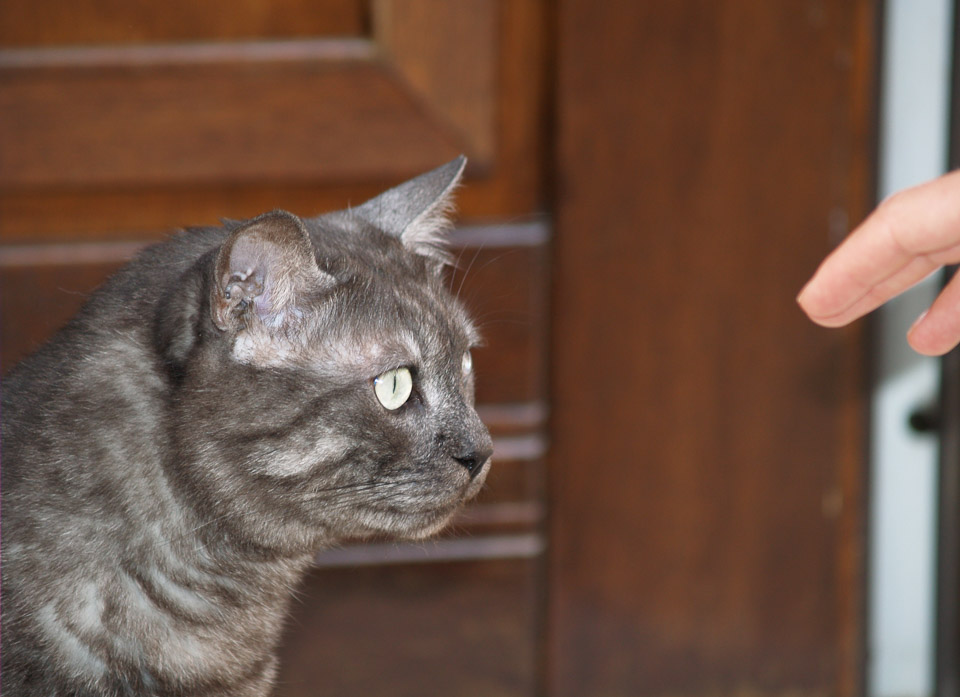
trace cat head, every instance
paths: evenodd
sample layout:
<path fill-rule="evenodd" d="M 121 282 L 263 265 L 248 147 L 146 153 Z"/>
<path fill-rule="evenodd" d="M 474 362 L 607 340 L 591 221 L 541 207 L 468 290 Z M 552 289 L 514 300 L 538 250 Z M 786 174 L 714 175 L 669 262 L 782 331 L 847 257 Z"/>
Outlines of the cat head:
<path fill-rule="evenodd" d="M 379 534 L 419 537 L 436 531 L 482 486 L 491 452 L 491 440 L 475 410 L 471 350 L 479 338 L 462 305 L 450 293 L 444 280 L 446 213 L 466 161 L 461 158 L 388 191 L 358 207 L 306 220 L 278 210 L 229 227 L 229 235 L 216 251 L 206 277 L 208 315 L 201 318 L 201 339 L 185 365 L 178 399 L 180 440 L 191 450 L 200 487 L 216 496 L 218 512 L 237 535 L 255 536 L 258 544 L 284 547 Z"/>

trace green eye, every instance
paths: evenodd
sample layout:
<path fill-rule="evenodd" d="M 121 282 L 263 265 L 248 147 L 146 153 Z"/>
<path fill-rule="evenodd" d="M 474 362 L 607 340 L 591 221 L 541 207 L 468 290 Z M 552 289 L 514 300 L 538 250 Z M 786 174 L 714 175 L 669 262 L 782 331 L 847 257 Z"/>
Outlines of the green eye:
<path fill-rule="evenodd" d="M 374 390 L 379 401 L 387 410 L 396 410 L 405 404 L 411 395 L 413 384 L 412 376 L 408 368 L 403 367 L 392 370 L 386 371 L 374 379 Z"/>

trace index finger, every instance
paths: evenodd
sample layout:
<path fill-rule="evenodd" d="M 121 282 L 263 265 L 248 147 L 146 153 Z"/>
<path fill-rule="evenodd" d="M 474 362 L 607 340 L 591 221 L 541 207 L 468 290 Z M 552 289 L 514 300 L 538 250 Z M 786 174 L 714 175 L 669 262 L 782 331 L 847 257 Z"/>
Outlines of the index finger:
<path fill-rule="evenodd" d="M 823 263 L 798 296 L 798 302 L 812 320 L 825 326 L 840 326 L 857 319 L 918 282 L 943 265 L 960 261 L 960 170 L 897 194 L 883 202 Z"/>

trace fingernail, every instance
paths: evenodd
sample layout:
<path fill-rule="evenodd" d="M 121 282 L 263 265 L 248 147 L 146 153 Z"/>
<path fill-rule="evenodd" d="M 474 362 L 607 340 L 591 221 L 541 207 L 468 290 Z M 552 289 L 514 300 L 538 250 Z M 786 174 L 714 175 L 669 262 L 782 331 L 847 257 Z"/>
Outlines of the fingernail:
<path fill-rule="evenodd" d="M 908 330 L 907 334 L 910 334 L 924 319 L 928 315 L 928 310 L 925 310 L 916 318 Z"/>

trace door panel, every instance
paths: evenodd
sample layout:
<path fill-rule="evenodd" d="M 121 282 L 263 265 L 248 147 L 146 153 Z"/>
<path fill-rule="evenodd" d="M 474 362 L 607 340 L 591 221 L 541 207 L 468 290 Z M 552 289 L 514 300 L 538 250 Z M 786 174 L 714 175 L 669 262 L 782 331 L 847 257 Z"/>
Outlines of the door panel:
<path fill-rule="evenodd" d="M 116 46 L 49 47 L 8 49 L 0 53 L 0 186 L 8 188 L 154 185 L 356 179 L 423 171 L 464 151 L 479 165 L 488 164 L 493 151 L 494 85 L 497 39 L 496 4 L 488 0 L 469 0 L 451 11 L 448 5 L 430 1 L 398 2 L 375 2 L 373 38 L 211 43 L 207 42 Z"/>
<path fill-rule="evenodd" d="M 215 223 L 222 216 L 244 218 L 278 206 L 309 215 L 363 200 L 384 187 L 466 152 L 471 183 L 458 201 L 464 218 L 528 217 L 542 208 L 546 51 L 543 0 L 469 0 L 452 6 L 442 0 L 381 0 L 362 4 L 363 22 L 319 21 L 317 29 L 338 34 L 299 35 L 278 40 L 261 3 L 244 4 L 249 30 L 237 33 L 211 19 L 210 33 L 183 44 L 159 31 L 140 39 L 136 22 L 123 42 L 98 30 L 55 31 L 49 36 L 8 29 L 0 49 L 0 241 L 91 238 L 152 238 L 178 225 Z M 50 14 L 80 12 L 77 6 L 47 2 Z M 104 23 L 96 5 L 78 28 Z M 330 13 L 343 13 L 343 3 L 334 2 Z M 326 2 L 311 11 L 325 16 Z M 29 12 L 17 4 L 4 11 Z M 357 34 L 340 34 L 348 24 Z"/>
<path fill-rule="evenodd" d="M 551 383 L 549 693 L 555 695 L 857 694 L 860 684 L 862 614 L 864 383 L 858 330 L 827 332 L 806 321 L 793 298 L 831 246 L 870 202 L 872 3 L 741 2 L 604 3 L 572 0 L 563 4 L 559 20 L 557 161 L 560 177 L 556 213 Z"/>

